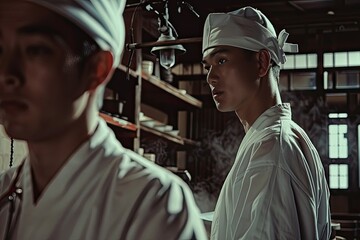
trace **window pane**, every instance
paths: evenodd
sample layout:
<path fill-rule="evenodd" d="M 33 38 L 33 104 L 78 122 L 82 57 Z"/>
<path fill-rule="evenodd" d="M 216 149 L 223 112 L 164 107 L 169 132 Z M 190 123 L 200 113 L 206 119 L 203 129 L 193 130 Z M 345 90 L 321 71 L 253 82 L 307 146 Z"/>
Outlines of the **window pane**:
<path fill-rule="evenodd" d="M 338 125 L 339 133 L 340 134 L 346 134 L 348 131 L 347 132 L 348 126 L 345 124 L 340 124 Z"/>
<path fill-rule="evenodd" d="M 339 179 L 339 189 L 348 189 L 348 176 L 340 176 Z"/>
<path fill-rule="evenodd" d="M 328 74 L 330 73 L 326 71 L 323 73 L 324 83 L 324 89 L 330 89 L 334 88 L 333 85 L 333 75 L 332 73 Z"/>
<path fill-rule="evenodd" d="M 332 106 L 341 107 L 346 106 L 347 102 L 347 94 L 345 93 L 328 93 L 324 96 L 326 96 L 326 104 L 327 102 L 328 106 Z"/>
<path fill-rule="evenodd" d="M 339 164 L 339 176 L 348 176 L 348 165 L 346 164 Z"/>
<path fill-rule="evenodd" d="M 284 69 L 294 69 L 294 55 L 286 55 L 286 61 L 284 65 L 283 66 Z"/>
<path fill-rule="evenodd" d="M 334 88 L 333 79 L 333 75 L 335 74 L 331 73 L 327 73 L 327 84 L 326 82 L 327 86 L 327 89 L 332 89 Z M 324 80 L 325 82 L 325 79 Z"/>
<path fill-rule="evenodd" d="M 338 132 L 338 125 L 331 124 L 333 125 L 329 125 L 329 134 L 333 135 L 336 134 L 337 136 Z"/>
<path fill-rule="evenodd" d="M 335 55 L 335 67 L 343 67 L 348 66 L 347 56 L 347 52 L 336 52 Z"/>
<path fill-rule="evenodd" d="M 338 139 L 338 135 L 330 134 L 329 137 L 329 147 L 335 147 L 337 148 L 339 144 Z"/>
<path fill-rule="evenodd" d="M 348 189 L 349 187 L 349 181 L 348 168 L 348 164 L 330 164 L 329 167 L 329 187 L 332 189 Z"/>
<path fill-rule="evenodd" d="M 347 158 L 348 156 L 348 147 L 346 146 L 340 146 L 339 149 L 339 154 L 338 158 Z"/>
<path fill-rule="evenodd" d="M 339 116 L 339 114 L 337 113 L 331 113 L 327 116 L 329 116 L 329 118 L 338 118 Z"/>
<path fill-rule="evenodd" d="M 343 137 L 340 136 L 339 141 L 339 148 L 346 148 L 347 149 L 348 142 L 347 138 Z"/>
<path fill-rule="evenodd" d="M 346 113 L 339 113 L 338 116 L 338 118 L 347 118 L 348 116 L 348 114 Z"/>
<path fill-rule="evenodd" d="M 305 73 L 292 73 L 291 76 L 291 90 L 312 90 L 316 89 L 316 73 L 312 72 L 309 72 Z"/>
<path fill-rule="evenodd" d="M 329 180 L 330 180 L 329 187 L 332 189 L 338 189 L 339 187 L 339 181 L 337 176 L 333 176 L 331 177 L 330 175 Z"/>
<path fill-rule="evenodd" d="M 349 52 L 349 65 L 347 66 L 360 66 L 360 51 L 355 51 L 353 52 Z"/>
<path fill-rule="evenodd" d="M 348 156 L 348 141 L 347 137 L 348 127 L 346 124 L 331 124 L 328 126 L 329 132 L 328 138 L 329 140 L 329 158 L 347 158 Z M 336 113 L 333 113 L 329 114 L 330 119 L 331 118 L 336 116 Z M 344 114 L 337 114 L 337 116 L 341 116 L 339 115 L 344 116 Z"/>
<path fill-rule="evenodd" d="M 329 72 L 325 71 L 323 73 L 323 79 L 324 89 L 329 89 L 329 84 L 328 73 Z"/>
<path fill-rule="evenodd" d="M 338 176 L 339 174 L 339 165 L 337 164 L 330 164 L 329 167 L 329 175 L 332 176 Z"/>
<path fill-rule="evenodd" d="M 348 114 L 346 113 L 329 113 L 328 116 L 330 118 L 347 118 L 348 116 Z"/>
<path fill-rule="evenodd" d="M 298 69 L 305 69 L 307 68 L 306 55 L 307 54 L 297 54 L 299 55 L 295 55 L 295 68 Z"/>
<path fill-rule="evenodd" d="M 307 68 L 316 68 L 317 66 L 317 54 L 307 54 Z"/>
<path fill-rule="evenodd" d="M 342 135 L 339 135 L 339 140 L 338 141 L 340 142 L 338 143 L 339 147 L 347 147 L 348 142 L 346 137 Z"/>
<path fill-rule="evenodd" d="M 333 53 L 324 53 L 324 67 L 333 67 Z"/>
<path fill-rule="evenodd" d="M 344 71 L 342 72 L 337 72 L 336 75 L 336 87 L 339 88 L 358 88 L 359 86 L 359 72 L 357 71 Z"/>
<path fill-rule="evenodd" d="M 338 149 L 339 151 L 338 147 L 335 147 L 329 146 L 329 158 L 337 158 L 339 157 L 339 153 Z"/>

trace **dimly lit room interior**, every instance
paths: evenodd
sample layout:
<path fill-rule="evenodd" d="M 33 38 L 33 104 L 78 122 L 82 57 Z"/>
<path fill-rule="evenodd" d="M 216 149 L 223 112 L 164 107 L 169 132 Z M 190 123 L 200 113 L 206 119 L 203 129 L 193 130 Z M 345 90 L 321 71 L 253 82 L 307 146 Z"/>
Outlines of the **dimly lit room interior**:
<path fill-rule="evenodd" d="M 207 80 L 207 74 L 202 63 L 202 38 L 204 22 L 208 14 L 214 12 L 229 12 L 249 5 L 260 10 L 270 19 L 277 33 L 285 28 L 289 35 L 288 42 L 299 44 L 299 53 L 286 53 L 286 63 L 281 65 L 279 84 L 282 100 L 291 104 L 292 118 L 307 134 L 320 155 L 330 192 L 331 219 L 337 235 L 349 239 L 360 239 L 360 68 L 360 0 L 296 0 L 292 1 L 268 0 L 209 0 L 205 1 L 193 0 L 127 0 L 124 15 L 126 33 L 125 46 L 121 62 L 105 91 L 104 101 L 100 115 L 107 123 L 123 146 L 136 152 L 145 158 L 177 175 L 189 185 L 201 213 L 213 212 L 223 183 L 234 161 L 239 147 L 245 135 L 244 129 L 234 112 L 219 112 L 215 106 Z M 0 141 L 0 172 L 17 165 L 21 162 L 27 151 L 25 142 L 11 139 L 1 130 Z"/>

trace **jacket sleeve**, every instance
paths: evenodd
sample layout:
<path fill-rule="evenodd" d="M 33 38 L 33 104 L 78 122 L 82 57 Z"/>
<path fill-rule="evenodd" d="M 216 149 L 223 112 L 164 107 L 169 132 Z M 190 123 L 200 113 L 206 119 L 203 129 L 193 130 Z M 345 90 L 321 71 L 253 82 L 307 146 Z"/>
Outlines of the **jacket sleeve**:
<path fill-rule="evenodd" d="M 251 163 L 244 174 L 239 176 L 234 185 L 234 189 L 239 192 L 239 197 L 234 200 L 234 211 L 231 229 L 234 234 L 233 239 L 322 239 L 318 224 L 319 211 L 318 209 L 317 190 L 312 183 L 312 175 L 305 165 L 299 164 L 297 169 L 293 169 L 294 172 L 299 171 L 307 179 L 303 181 L 297 177 L 293 172 L 277 162 L 278 160 L 290 161 L 305 162 L 304 157 L 299 151 L 289 151 L 280 147 L 272 142 L 265 142 L 257 149 L 253 151 Z"/>
<path fill-rule="evenodd" d="M 254 168 L 247 172 L 243 177 L 241 186 L 234 185 L 242 190 L 239 199 L 234 201 L 235 206 L 233 218 L 231 222 L 231 227 L 234 234 L 234 239 L 301 239 L 300 234 L 300 227 L 298 221 L 298 211 L 295 206 L 296 200 L 292 192 L 291 185 L 286 178 L 282 177 L 284 181 L 281 185 L 277 184 L 281 174 L 281 170 L 273 166 Z"/>

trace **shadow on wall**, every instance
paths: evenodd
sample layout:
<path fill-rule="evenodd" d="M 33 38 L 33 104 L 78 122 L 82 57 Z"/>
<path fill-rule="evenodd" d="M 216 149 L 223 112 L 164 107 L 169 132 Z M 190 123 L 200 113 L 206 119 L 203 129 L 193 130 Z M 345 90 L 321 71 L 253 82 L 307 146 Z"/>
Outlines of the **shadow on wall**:
<path fill-rule="evenodd" d="M 163 166 L 174 166 L 177 164 L 176 163 L 175 159 L 171 158 L 172 156 L 168 153 L 171 151 L 171 147 L 169 147 L 169 143 L 164 140 L 160 138 L 155 139 L 143 137 L 141 143 L 141 147 L 147 150 L 146 151 L 145 153 L 154 153 L 155 155 L 155 161 L 158 165 Z"/>
<path fill-rule="evenodd" d="M 201 147 L 192 152 L 189 157 L 189 162 L 196 166 L 197 178 L 193 188 L 197 204 L 202 212 L 213 211 L 215 207 L 216 201 L 221 189 L 221 187 L 235 159 L 238 148 L 245 134 L 244 130 L 235 114 L 234 117 L 230 119 L 226 122 L 225 127 L 222 131 L 216 131 L 209 129 L 203 129 L 201 143 Z"/>
<path fill-rule="evenodd" d="M 292 118 L 297 124 L 303 128 L 308 135 L 311 140 L 318 151 L 321 158 L 323 159 L 328 156 L 327 151 L 327 138 L 328 132 L 327 125 L 328 113 L 329 109 L 323 97 L 313 93 L 305 93 L 300 91 L 298 92 L 282 92 L 282 96 L 283 102 L 288 102 L 291 104 L 292 112 Z"/>

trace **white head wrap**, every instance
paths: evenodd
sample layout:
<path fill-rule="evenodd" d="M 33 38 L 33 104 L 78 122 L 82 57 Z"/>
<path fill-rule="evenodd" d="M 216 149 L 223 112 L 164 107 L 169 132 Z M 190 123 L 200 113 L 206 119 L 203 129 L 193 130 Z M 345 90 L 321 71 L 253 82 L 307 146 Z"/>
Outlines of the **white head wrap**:
<path fill-rule="evenodd" d="M 212 13 L 208 15 L 204 26 L 203 43 L 202 52 L 204 57 L 210 53 L 208 50 L 221 45 L 237 47 L 257 52 L 262 49 L 266 49 L 270 52 L 272 60 L 279 65 L 286 62 L 285 52 L 298 52 L 298 44 L 285 43 L 289 35 L 285 30 L 281 31 L 278 37 L 273 26 L 267 17 L 262 12 L 251 7 L 245 7 L 235 11 L 227 13 Z"/>
<path fill-rule="evenodd" d="M 99 46 L 102 50 L 111 51 L 114 56 L 114 68 L 119 65 L 124 45 L 125 37 L 125 28 L 122 14 L 125 6 L 126 0 L 26 0 L 28 1 L 42 6 L 59 14 L 75 24 L 91 37 Z"/>

